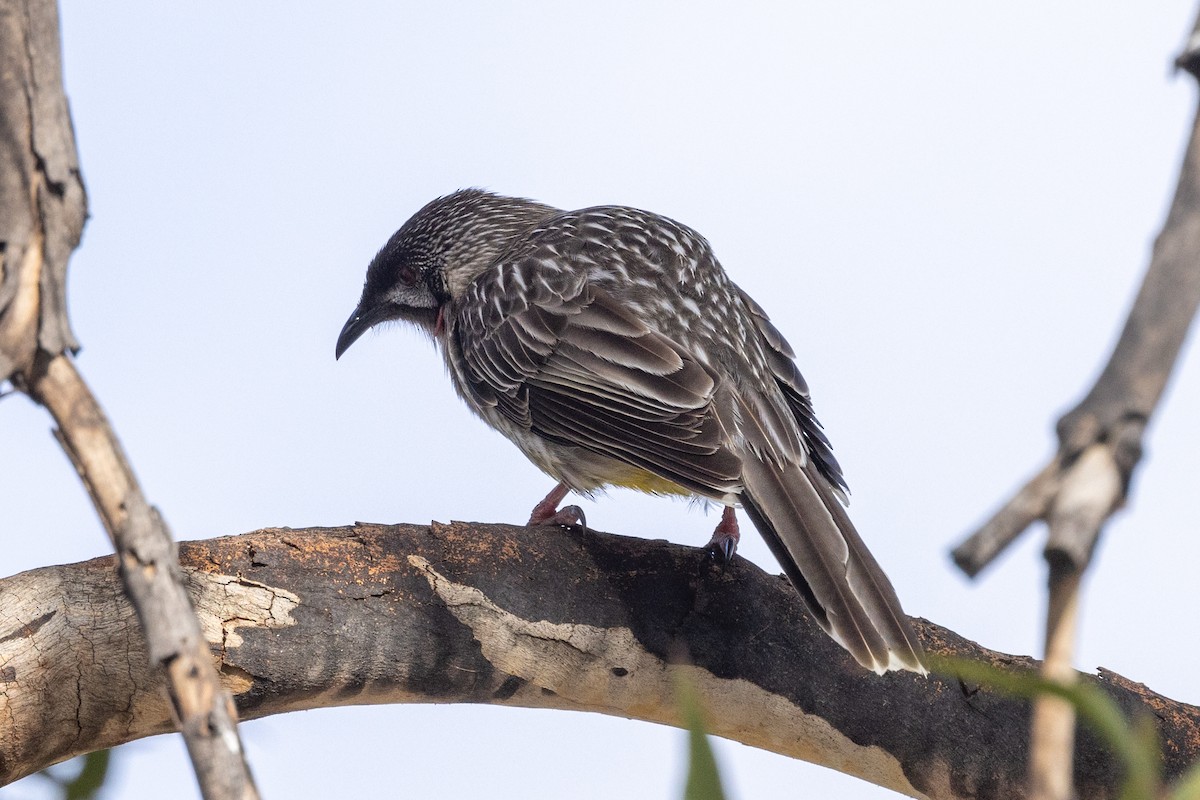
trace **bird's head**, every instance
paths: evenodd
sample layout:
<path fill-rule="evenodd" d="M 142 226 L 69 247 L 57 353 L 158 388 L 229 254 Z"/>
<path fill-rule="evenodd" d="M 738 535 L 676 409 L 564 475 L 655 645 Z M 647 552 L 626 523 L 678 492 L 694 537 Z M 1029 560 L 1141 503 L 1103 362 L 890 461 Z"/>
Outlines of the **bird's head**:
<path fill-rule="evenodd" d="M 524 199 L 504 197 L 476 189 L 467 189 L 436 199 L 417 212 L 389 240 L 370 263 L 361 299 L 340 333 L 335 351 L 338 358 L 365 332 L 379 323 L 391 320 L 411 321 L 436 338 L 442 334 L 448 306 L 463 295 L 467 287 L 512 244 L 515 238 L 536 226 L 542 220 L 556 213 L 556 209 Z"/>

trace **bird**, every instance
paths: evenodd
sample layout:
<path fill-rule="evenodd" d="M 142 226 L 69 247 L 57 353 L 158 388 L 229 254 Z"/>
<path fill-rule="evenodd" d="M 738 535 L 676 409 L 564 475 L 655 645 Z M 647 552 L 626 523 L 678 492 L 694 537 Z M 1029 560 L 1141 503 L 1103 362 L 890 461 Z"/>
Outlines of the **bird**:
<path fill-rule="evenodd" d="M 559 483 L 532 512 L 529 525 L 583 523 L 579 506 L 558 507 L 570 491 L 587 496 L 613 485 L 661 495 L 692 496 L 724 507 L 708 549 L 725 562 L 733 556 L 740 536 L 735 509 L 744 509 L 820 627 L 866 668 L 880 674 L 899 668 L 925 674 L 922 648 L 894 590 L 847 515 L 848 487 L 813 408 L 809 389 L 795 363 L 795 353 L 761 306 L 729 279 L 704 236 L 663 215 L 625 206 L 597 206 L 571 211 L 475 188 L 456 191 L 427 203 L 396 231 L 369 264 L 361 297 L 337 338 L 336 359 L 368 330 L 387 321 L 409 322 L 436 341 L 457 394 L 483 421 L 513 442 L 533 463 Z"/>

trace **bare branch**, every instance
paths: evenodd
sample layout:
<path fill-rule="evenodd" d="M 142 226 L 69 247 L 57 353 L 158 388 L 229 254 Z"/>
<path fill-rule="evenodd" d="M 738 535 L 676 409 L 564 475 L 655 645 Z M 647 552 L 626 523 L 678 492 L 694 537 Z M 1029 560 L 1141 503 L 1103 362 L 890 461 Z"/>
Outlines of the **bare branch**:
<path fill-rule="evenodd" d="M 1074 708 L 1065 700 L 1044 693 L 1034 700 L 1031 727 L 1031 747 L 1029 764 L 1030 796 L 1036 800 L 1068 800 L 1075 796 L 1073 784 L 1073 761 L 1076 721 Z M 1074 684 L 1078 676 L 1072 665 L 1078 616 L 1081 574 L 1068 560 L 1060 559 L 1052 563 L 1049 580 L 1045 657 L 1041 669 L 1043 676 L 1064 685 Z"/>
<path fill-rule="evenodd" d="M 1044 674 L 1049 680 L 1071 681 L 1080 582 L 1106 521 L 1126 500 L 1132 476 L 1142 454 L 1145 429 L 1160 400 L 1200 302 L 1200 117 L 1197 113 L 1172 205 L 1154 248 L 1150 266 L 1109 361 L 1086 397 L 1057 422 L 1059 449 L 1048 465 L 951 553 L 955 563 L 973 578 L 1035 521 L 1044 520 L 1050 525 L 1045 555 L 1050 567 Z M 1033 796 L 1039 800 L 1068 800 L 1071 796 L 1074 712 L 1067 703 L 1045 696 L 1035 704 L 1030 773 Z M 1196 49 L 1200 44 L 1200 16 L 1176 65 L 1198 76 Z"/>
<path fill-rule="evenodd" d="M 149 663 L 166 670 L 166 688 L 179 729 L 183 733 L 205 798 L 256 798 L 258 794 L 245 761 L 236 726 L 237 716 L 230 693 L 222 687 L 183 582 L 172 540 L 160 515 L 145 500 L 108 421 L 66 354 L 47 358 L 40 355 L 29 375 L 19 375 L 15 384 L 48 409 L 58 425 L 56 436 L 73 462 L 117 550 L 117 564 L 121 581 L 145 632 Z"/>
<path fill-rule="evenodd" d="M 1134 470 L 1142 455 L 1145 427 L 1158 404 L 1200 302 L 1200 114 L 1194 124 L 1172 206 L 1156 243 L 1146 277 L 1108 364 L 1084 399 L 1057 422 L 1059 448 L 1051 463 L 952 553 L 953 559 L 968 575 L 974 576 L 1036 520 L 1050 523 L 1045 553 L 1050 569 L 1044 674 L 1050 679 L 1071 680 L 1079 585 L 1105 522 L 1125 501 Z M 1070 797 L 1074 712 L 1067 703 L 1045 696 L 1035 704 L 1030 775 L 1034 798 L 1065 800 Z M 1177 64 L 1196 75 L 1196 48 L 1200 38 L 1200 17 Z"/>
<path fill-rule="evenodd" d="M 238 740 L 232 697 L 221 687 L 183 586 L 170 537 L 162 521 L 144 499 L 112 428 L 68 355 L 78 347 L 68 324 L 65 296 L 67 261 L 80 239 L 86 215 L 86 201 L 66 98 L 62 86 L 57 8 L 53 0 L 0 0 L 0 381 L 9 381 L 50 410 L 58 425 L 57 436 L 76 467 L 116 547 L 122 580 L 147 633 L 151 663 L 166 670 L 168 692 L 206 798 L 257 798 Z"/>
<path fill-rule="evenodd" d="M 716 735 L 825 765 L 918 798 L 1026 798 L 1028 704 L 948 678 L 892 673 L 881 677 L 862 669 L 812 622 L 788 583 L 738 558 L 721 573 L 697 549 L 632 538 L 559 529 L 454 523 L 295 530 L 279 529 L 180 545 L 180 557 L 215 660 L 243 715 L 252 718 L 306 708 L 368 703 L 463 702 L 592 711 L 676 725 L 675 680 L 683 673 L 704 699 Z M 73 754 L 171 730 L 170 712 L 160 695 L 161 678 L 145 666 L 140 635 L 106 558 L 33 571 L 0 582 L 0 657 L 7 689 L 0 697 L 0 780 L 7 781 Z M 1169 700 L 1109 672 L 1094 678 L 1129 712 L 1152 711 L 1165 744 L 1166 774 L 1176 776 L 1200 755 L 1200 709 Z M 1079 731 L 1076 791 L 1085 798 L 1115 798 L 1120 778 L 1116 760 L 1086 731 Z M 931 653 L 977 659 L 1010 669 L 1036 669 L 1036 661 L 990 652 L 934 624 L 916 621 L 923 643 Z M 80 691 L 54 691 L 65 682 Z"/>
<path fill-rule="evenodd" d="M 1061 467 L 1056 459 L 1044 468 L 1028 482 L 974 534 L 952 551 L 952 559 L 969 577 L 974 577 L 1034 522 L 1046 518 L 1051 504 L 1061 485 Z"/>
<path fill-rule="evenodd" d="M 1121 481 L 1116 498 L 1095 494 L 1087 511 L 1076 507 L 1075 523 L 1051 534 L 1050 549 L 1072 560 L 1080 570 L 1085 566 L 1102 524 L 1123 502 L 1141 453 L 1145 428 L 1161 398 L 1200 301 L 1200 115 L 1193 126 L 1173 202 L 1163 228 L 1155 243 L 1149 268 L 1109 362 L 1085 398 L 1058 421 L 1059 450 L 1050 464 L 953 552 L 954 561 L 969 575 L 975 576 L 1031 523 L 1050 516 L 1054 498 L 1072 473 L 1096 467 L 1080 456 L 1093 447 L 1105 450 Z M 1196 59 L 1190 48 L 1177 60 L 1180 65 L 1190 70 Z M 1200 27 L 1189 41 L 1189 48 L 1200 41 Z"/>

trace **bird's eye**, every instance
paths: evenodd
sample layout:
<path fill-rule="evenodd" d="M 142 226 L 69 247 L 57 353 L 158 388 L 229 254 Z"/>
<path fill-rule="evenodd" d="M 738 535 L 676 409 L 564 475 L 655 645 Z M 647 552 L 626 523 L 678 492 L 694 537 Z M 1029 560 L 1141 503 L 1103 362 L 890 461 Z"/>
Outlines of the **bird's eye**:
<path fill-rule="evenodd" d="M 409 265 L 402 266 L 398 273 L 399 280 L 406 285 L 412 285 L 416 282 L 417 276 L 417 272 L 415 268 Z"/>

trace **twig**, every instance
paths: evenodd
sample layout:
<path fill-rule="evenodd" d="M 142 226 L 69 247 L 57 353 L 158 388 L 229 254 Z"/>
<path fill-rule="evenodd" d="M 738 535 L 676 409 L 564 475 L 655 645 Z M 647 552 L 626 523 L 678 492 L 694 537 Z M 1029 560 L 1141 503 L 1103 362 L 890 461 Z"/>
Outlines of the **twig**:
<path fill-rule="evenodd" d="M 1061 483 L 1062 468 L 1059 459 L 1055 458 L 1035 476 L 1031 479 L 990 519 L 951 553 L 954 562 L 970 577 L 974 577 L 1027 529 L 1032 523 L 1045 518 Z"/>
<path fill-rule="evenodd" d="M 1031 723 L 1031 739 L 1029 773 L 1031 798 L 1035 800 L 1067 800 L 1074 796 L 1073 761 L 1075 734 L 1075 711 L 1067 700 L 1047 695 L 1040 695 L 1034 700 Z M 1072 665 L 1078 610 L 1081 573 L 1064 559 L 1052 563 L 1050 571 L 1045 656 L 1042 667 L 1042 676 L 1066 685 L 1073 684 L 1078 677 Z"/>
<path fill-rule="evenodd" d="M 57 423 L 56 437 L 72 461 L 115 545 L 122 584 L 134 607 L 145 635 L 151 662 L 166 670 L 168 693 L 176 722 L 184 735 L 204 798 L 248 800 L 259 797 L 244 757 L 236 726 L 237 714 L 230 695 L 222 686 L 190 599 L 185 592 L 173 542 L 161 516 L 145 500 L 115 434 L 68 355 L 38 358 L 32 375 L 19 382 L 33 399 L 47 408 Z"/>

